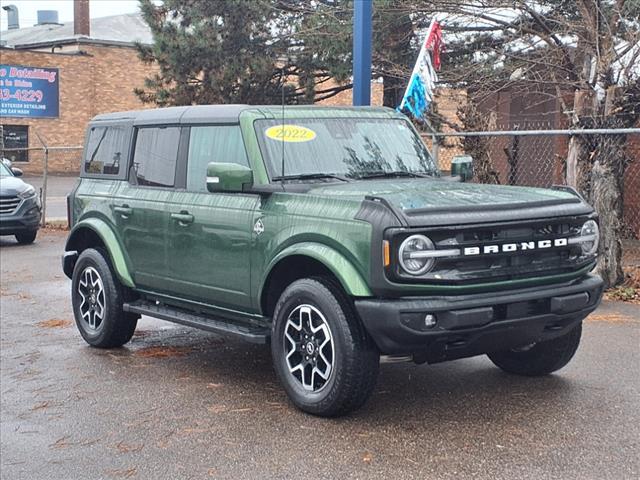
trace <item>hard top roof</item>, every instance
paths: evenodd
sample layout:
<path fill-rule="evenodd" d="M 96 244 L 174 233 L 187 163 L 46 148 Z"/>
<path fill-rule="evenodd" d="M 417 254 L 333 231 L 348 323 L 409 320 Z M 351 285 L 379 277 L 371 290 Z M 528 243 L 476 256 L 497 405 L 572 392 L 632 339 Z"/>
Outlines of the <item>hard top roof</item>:
<path fill-rule="evenodd" d="M 251 110 L 268 118 L 279 118 L 282 114 L 282 106 L 276 105 L 263 106 L 243 105 L 199 105 L 195 106 L 182 106 L 140 110 L 108 113 L 98 115 L 93 118 L 92 122 L 108 122 L 129 120 L 138 125 L 171 124 L 238 123 L 240 115 L 243 111 Z M 325 117 L 335 116 L 342 117 L 361 116 L 384 117 L 395 117 L 399 115 L 394 110 L 383 107 L 330 107 L 307 105 L 301 106 L 285 106 L 285 117 L 289 118 L 302 117 Z"/>

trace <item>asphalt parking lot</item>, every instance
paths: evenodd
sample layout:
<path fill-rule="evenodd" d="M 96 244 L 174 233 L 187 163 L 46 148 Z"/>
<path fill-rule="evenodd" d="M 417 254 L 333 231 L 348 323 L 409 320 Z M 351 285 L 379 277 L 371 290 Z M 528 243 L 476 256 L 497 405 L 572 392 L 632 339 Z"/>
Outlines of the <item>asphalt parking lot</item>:
<path fill-rule="evenodd" d="M 1 436 L 0 475 L 2 479 L 142 479 L 265 478 L 318 479 L 322 478 L 483 479 L 638 479 L 640 468 L 640 306 L 607 302 L 586 321 L 581 348 L 570 365 L 551 377 L 521 378 L 504 374 L 483 357 L 436 365 L 383 364 L 375 393 L 366 407 L 349 417 L 332 420 L 313 418 L 294 409 L 277 383 L 267 348 L 224 339 L 215 335 L 144 317 L 130 345 L 111 351 L 88 348 L 75 329 L 69 301 L 70 281 L 62 274 L 58 262 L 67 232 L 45 231 L 31 246 L 18 246 L 11 237 L 0 237 L 0 337 Z"/>

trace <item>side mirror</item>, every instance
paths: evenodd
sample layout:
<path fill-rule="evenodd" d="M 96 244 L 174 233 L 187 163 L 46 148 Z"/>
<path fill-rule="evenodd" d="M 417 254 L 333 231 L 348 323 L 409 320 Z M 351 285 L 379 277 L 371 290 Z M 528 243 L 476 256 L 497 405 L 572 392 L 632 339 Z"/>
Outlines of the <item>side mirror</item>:
<path fill-rule="evenodd" d="M 23 171 L 19 168 L 15 167 L 11 167 L 11 170 L 14 175 L 14 176 L 19 177 L 23 175 Z"/>
<path fill-rule="evenodd" d="M 473 157 L 466 155 L 455 155 L 451 163 L 451 175 L 460 177 L 461 181 L 464 182 L 468 181 L 472 179 L 474 174 L 473 169 Z"/>
<path fill-rule="evenodd" d="M 207 184 L 207 190 L 210 192 L 241 192 L 253 184 L 253 173 L 251 169 L 242 165 L 231 163 L 212 163 L 208 163 L 206 180 Z"/>

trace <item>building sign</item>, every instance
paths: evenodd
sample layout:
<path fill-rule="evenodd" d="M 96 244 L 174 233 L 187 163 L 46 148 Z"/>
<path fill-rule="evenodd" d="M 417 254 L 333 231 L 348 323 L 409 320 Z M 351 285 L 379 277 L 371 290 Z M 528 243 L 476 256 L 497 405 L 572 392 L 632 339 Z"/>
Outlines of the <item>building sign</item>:
<path fill-rule="evenodd" d="M 0 64 L 0 116 L 5 117 L 50 118 L 59 116 L 59 71 L 55 68 L 42 68 Z"/>

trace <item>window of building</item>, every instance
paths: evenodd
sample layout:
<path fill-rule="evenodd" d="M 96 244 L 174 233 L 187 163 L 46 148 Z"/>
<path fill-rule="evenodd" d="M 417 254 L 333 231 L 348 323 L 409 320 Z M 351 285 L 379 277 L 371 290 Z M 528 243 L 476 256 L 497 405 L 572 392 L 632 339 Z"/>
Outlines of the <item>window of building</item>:
<path fill-rule="evenodd" d="M 127 132 L 127 128 L 116 126 L 109 126 L 105 127 L 93 127 L 90 132 L 86 152 L 84 167 L 85 173 L 92 174 L 117 175 L 120 170 L 120 165 L 126 160 Z"/>
<path fill-rule="evenodd" d="M 207 164 L 212 162 L 219 163 L 235 163 L 249 167 L 249 164 L 239 125 L 226 125 L 224 126 L 213 126 L 191 127 L 190 131 L 187 180 L 187 190 L 207 192 L 206 180 Z"/>
<path fill-rule="evenodd" d="M 133 182 L 145 186 L 174 187 L 175 183 L 176 166 L 180 132 L 180 127 L 144 127 L 137 130 L 133 164 L 135 175 Z"/>
<path fill-rule="evenodd" d="M 13 162 L 27 162 L 29 159 L 29 153 L 28 148 L 29 144 L 28 139 L 29 126 L 13 125 L 2 125 L 2 131 L 3 149 L 2 156 Z"/>

